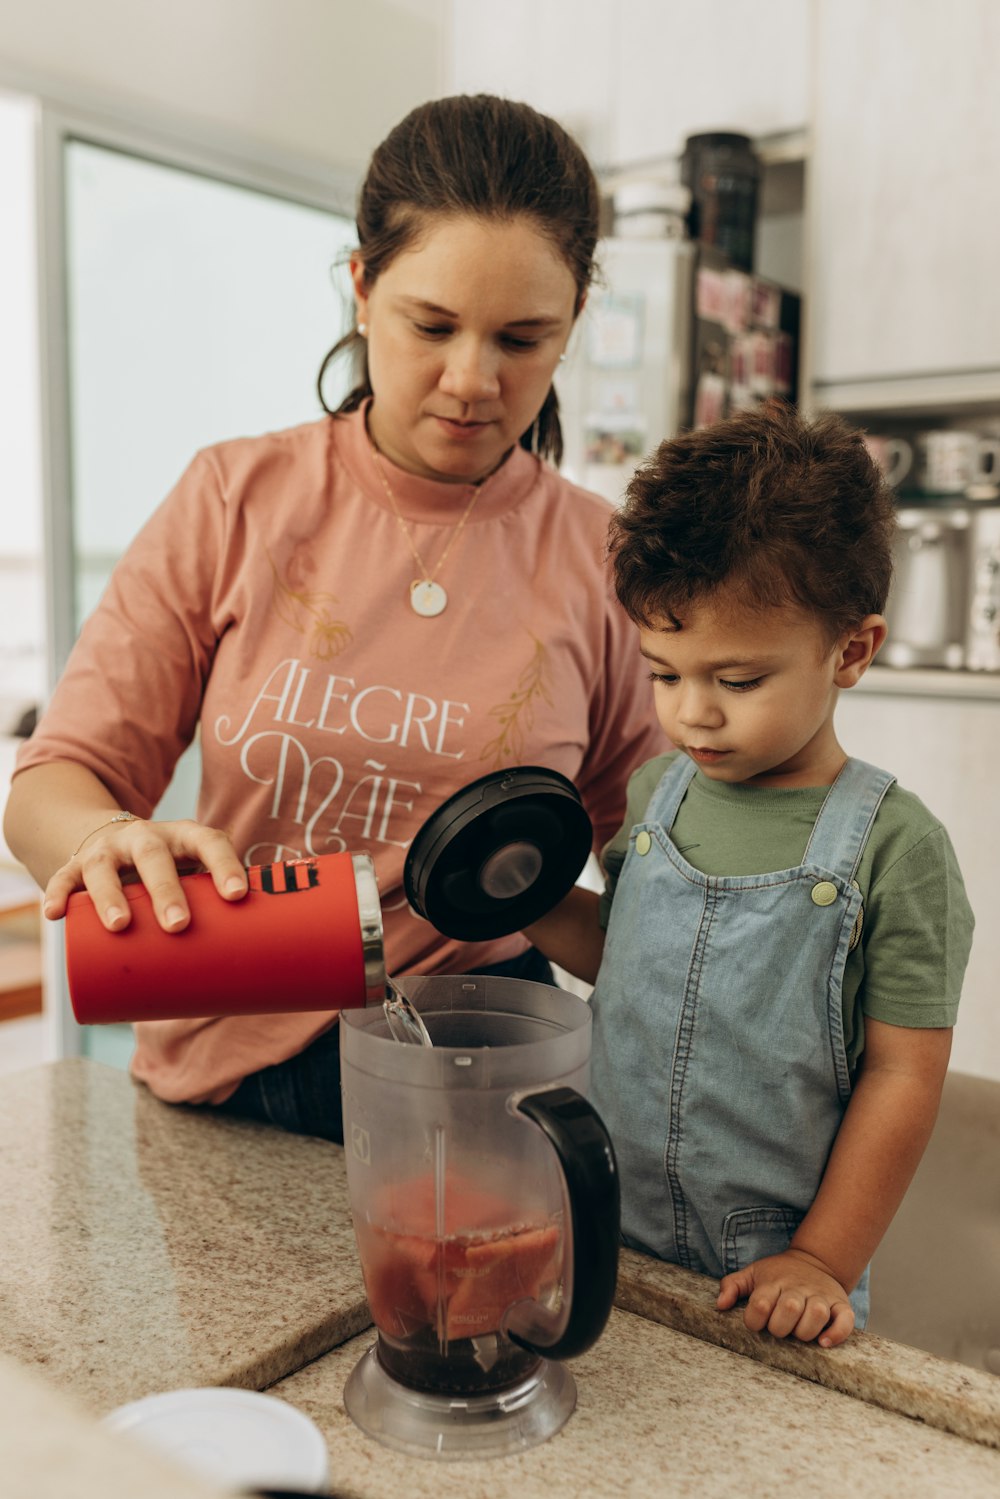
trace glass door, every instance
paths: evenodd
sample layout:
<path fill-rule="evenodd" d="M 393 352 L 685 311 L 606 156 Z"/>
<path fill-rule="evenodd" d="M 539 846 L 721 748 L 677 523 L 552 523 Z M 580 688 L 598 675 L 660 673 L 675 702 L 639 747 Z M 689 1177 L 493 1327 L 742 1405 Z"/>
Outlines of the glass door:
<path fill-rule="evenodd" d="M 55 439 L 51 499 L 56 521 L 50 538 L 56 550 L 50 584 L 56 591 L 53 672 L 57 673 L 84 618 L 92 611 L 117 559 L 200 447 L 230 437 L 278 429 L 322 415 L 314 384 L 320 360 L 347 325 L 349 282 L 343 255 L 355 241 L 351 213 L 220 174 L 65 132 L 60 150 L 62 271 L 62 317 L 66 337 L 52 342 L 53 392 L 61 391 L 62 411 L 49 416 Z M 123 1066 L 132 1052 L 130 1027 L 77 1030 L 71 1020 L 59 961 L 50 965 L 64 1017 L 60 1045 Z M 190 816 L 193 811 L 200 768 L 197 742 L 184 755 L 158 812 L 166 817 Z M 327 400 L 339 394 L 331 380 Z"/>

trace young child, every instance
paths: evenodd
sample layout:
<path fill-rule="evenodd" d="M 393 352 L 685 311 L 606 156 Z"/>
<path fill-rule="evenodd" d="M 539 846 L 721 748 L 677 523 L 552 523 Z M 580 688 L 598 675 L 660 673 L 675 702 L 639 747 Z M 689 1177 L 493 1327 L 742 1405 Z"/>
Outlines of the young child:
<path fill-rule="evenodd" d="M 904 1195 L 935 1121 L 974 922 L 948 833 L 919 800 L 883 771 L 848 756 L 836 737 L 834 714 L 840 690 L 855 686 L 883 644 L 894 518 L 892 499 L 858 435 L 831 415 L 808 425 L 791 406 L 771 405 L 663 443 L 634 477 L 610 533 L 618 597 L 639 628 L 640 652 L 649 662 L 659 721 L 677 749 L 646 764 L 631 777 L 625 825 L 604 851 L 605 896 L 578 888 L 528 935 L 567 970 L 594 983 L 593 1097 L 613 1136 L 621 1174 L 623 1234 L 628 1245 L 721 1279 L 719 1309 L 746 1298 L 746 1326 L 834 1347 L 868 1317 L 868 1263 Z"/>

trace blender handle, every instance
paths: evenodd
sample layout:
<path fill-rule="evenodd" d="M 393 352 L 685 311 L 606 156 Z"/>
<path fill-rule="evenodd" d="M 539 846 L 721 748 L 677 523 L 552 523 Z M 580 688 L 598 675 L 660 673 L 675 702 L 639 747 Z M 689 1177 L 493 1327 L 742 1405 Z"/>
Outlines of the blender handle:
<path fill-rule="evenodd" d="M 568 1195 L 572 1252 L 572 1293 L 568 1318 L 563 1332 L 548 1343 L 535 1336 L 530 1341 L 507 1325 L 506 1334 L 520 1346 L 549 1358 L 570 1358 L 582 1354 L 596 1342 L 605 1327 L 614 1302 L 620 1238 L 620 1187 L 616 1159 L 608 1130 L 592 1105 L 576 1090 L 564 1086 L 520 1097 L 514 1107 L 544 1132 L 558 1156 Z"/>

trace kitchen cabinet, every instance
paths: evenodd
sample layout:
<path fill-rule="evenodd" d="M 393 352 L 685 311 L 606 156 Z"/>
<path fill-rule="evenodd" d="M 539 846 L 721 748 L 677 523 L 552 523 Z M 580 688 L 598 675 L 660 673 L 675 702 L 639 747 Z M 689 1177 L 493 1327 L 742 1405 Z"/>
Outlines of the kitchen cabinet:
<path fill-rule="evenodd" d="M 1000 43 L 1000 9 L 988 0 L 968 0 L 960 6 L 909 5 L 903 0 L 816 0 L 815 13 L 816 80 L 806 197 L 807 404 L 839 411 L 862 429 L 912 438 L 923 427 L 970 427 L 990 436 L 1000 435 L 1000 291 L 995 248 L 1000 232 L 1000 115 L 994 107 L 994 69 Z M 874 667 L 838 707 L 838 731 L 849 752 L 890 769 L 940 817 L 953 839 L 978 923 L 952 1053 L 952 1069 L 1000 1082 L 1000 1030 L 995 1001 L 1000 935 L 993 920 L 994 849 L 1000 828 L 994 771 L 1000 723 L 1000 673 Z"/>
<path fill-rule="evenodd" d="M 967 0 L 955 7 L 896 0 L 814 0 L 813 91 L 804 234 L 806 246 L 807 385 L 811 407 L 836 410 L 865 430 L 912 440 L 922 428 L 973 428 L 991 439 L 1000 436 L 1000 289 L 995 248 L 1000 232 L 1000 113 L 994 108 L 995 60 L 1000 53 L 1000 9 L 990 0 Z M 895 674 L 877 668 L 871 673 L 870 690 L 1000 700 L 1000 673 L 905 670 Z M 900 503 L 910 503 L 904 479 Z"/>
<path fill-rule="evenodd" d="M 902 786 L 918 795 L 943 823 L 952 839 L 977 923 L 952 1049 L 952 1069 L 1000 1082 L 1000 1013 L 997 1006 L 997 974 L 1000 970 L 1000 928 L 995 921 L 996 849 L 1000 836 L 1000 803 L 996 789 L 997 744 L 1000 740 L 1000 700 L 955 698 L 907 691 L 910 672 L 873 668 L 857 689 L 841 694 L 837 715 L 838 737 L 850 753 L 893 771 Z"/>
<path fill-rule="evenodd" d="M 1000 114 L 993 105 L 995 62 L 1000 52 L 1000 9 L 990 0 L 967 0 L 960 6 L 913 5 L 901 0 L 815 0 L 815 82 L 805 197 L 806 405 L 839 411 L 860 428 L 912 438 L 921 427 L 969 427 L 1000 435 L 1000 279 L 996 271 L 996 245 L 1000 238 Z M 1000 737 L 1000 673 L 874 667 L 854 692 L 841 694 L 837 730 L 850 753 L 892 770 L 944 822 L 954 842 L 978 923 L 952 1052 L 952 1069 L 1000 1082 L 1000 1024 L 996 1004 L 1000 933 L 992 919 L 1000 813 L 995 784 L 996 746 Z"/>
<path fill-rule="evenodd" d="M 766 6 L 747 6 L 740 0 L 701 0 L 697 6 L 665 5 L 659 0 L 583 0 L 571 7 L 563 0 L 508 0 L 504 6 L 484 6 L 480 0 L 451 0 L 450 86 L 457 92 L 491 91 L 522 99 L 560 119 L 581 141 L 599 167 L 615 167 L 680 153 L 687 134 L 727 127 L 759 136 L 800 130 L 808 115 L 810 6 L 799 0 L 770 0 Z"/>
<path fill-rule="evenodd" d="M 894 380 L 897 391 L 876 393 L 877 402 L 906 398 L 932 404 L 945 376 L 960 398 L 1000 398 L 1000 288 L 996 248 L 1000 233 L 1000 113 L 995 106 L 997 58 L 1000 54 L 1000 8 L 991 0 L 964 0 L 961 5 L 915 4 L 908 0 L 817 0 L 814 11 L 815 49 L 810 221 L 812 318 L 812 372 L 819 404 L 841 408 L 860 397 L 825 388 Z"/>

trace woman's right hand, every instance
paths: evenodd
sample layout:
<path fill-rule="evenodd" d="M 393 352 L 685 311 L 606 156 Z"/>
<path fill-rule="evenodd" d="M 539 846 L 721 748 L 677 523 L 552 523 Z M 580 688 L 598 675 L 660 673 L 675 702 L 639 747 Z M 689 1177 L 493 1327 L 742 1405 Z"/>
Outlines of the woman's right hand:
<path fill-rule="evenodd" d="M 65 916 L 68 898 L 75 891 L 87 889 L 104 926 L 111 932 L 124 930 L 131 922 L 130 904 L 124 894 L 121 873 L 131 869 L 148 890 L 158 924 L 168 933 L 183 931 L 190 921 L 190 912 L 177 864 L 201 867 L 210 873 L 220 895 L 229 900 L 240 900 L 248 891 L 247 873 L 225 832 L 190 820 L 156 822 L 136 818 L 97 825 L 67 862 L 53 873 L 44 890 L 43 913 L 51 921 Z"/>

